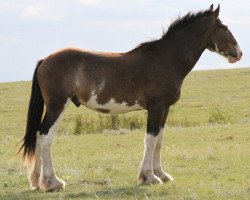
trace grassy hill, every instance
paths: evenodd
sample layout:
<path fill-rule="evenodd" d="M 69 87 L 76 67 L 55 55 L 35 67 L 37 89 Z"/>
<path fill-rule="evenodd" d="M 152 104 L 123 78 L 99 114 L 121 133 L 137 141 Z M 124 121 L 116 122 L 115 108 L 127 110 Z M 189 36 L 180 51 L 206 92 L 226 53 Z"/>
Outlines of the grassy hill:
<path fill-rule="evenodd" d="M 31 82 L 0 83 L 0 199 L 114 199 L 250 199 L 250 111 L 250 68 L 243 69 L 193 72 L 185 80 L 180 101 L 172 107 L 168 121 L 168 126 L 165 130 L 165 141 L 162 153 L 164 168 L 175 178 L 174 182 L 162 185 L 140 186 L 137 181 L 137 175 L 143 152 L 143 142 L 145 131 L 146 111 L 135 112 L 117 116 L 101 115 L 82 106 L 78 108 L 71 104 L 58 131 L 53 147 L 54 166 L 58 176 L 66 181 L 66 190 L 52 193 L 45 193 L 41 191 L 30 191 L 26 175 L 26 170 L 19 166 L 22 157 L 14 154 L 18 148 L 16 145 L 22 137 L 24 132 L 28 102 L 30 95 Z"/>

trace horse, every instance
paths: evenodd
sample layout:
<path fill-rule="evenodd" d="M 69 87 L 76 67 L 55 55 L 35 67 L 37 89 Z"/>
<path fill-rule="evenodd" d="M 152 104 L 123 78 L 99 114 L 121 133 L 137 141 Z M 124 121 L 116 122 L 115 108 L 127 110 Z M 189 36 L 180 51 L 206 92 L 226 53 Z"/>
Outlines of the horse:
<path fill-rule="evenodd" d="M 234 37 L 228 28 L 219 18 L 220 4 L 215 10 L 212 5 L 207 9 L 195 12 L 190 12 L 172 22 L 160 38 L 143 43 L 133 49 L 123 53 L 113 53 L 90 51 L 74 48 L 68 48 L 60 50 L 39 61 L 35 69 L 32 82 L 31 94 L 28 111 L 26 129 L 19 152 L 23 150 L 23 159 L 27 161 L 29 171 L 29 182 L 32 189 L 41 189 L 47 191 L 52 191 L 56 189 L 64 189 L 66 183 L 56 176 L 52 162 L 51 149 L 56 130 L 64 111 L 69 103 L 73 102 L 77 107 L 83 105 L 95 111 L 108 114 L 117 114 L 140 110 L 147 110 L 147 121 L 146 134 L 144 142 L 144 155 L 139 170 L 139 182 L 143 184 L 160 183 L 174 180 L 172 176 L 163 170 L 161 162 L 161 151 L 165 122 L 167 118 L 170 106 L 179 100 L 183 81 L 199 59 L 206 48 L 224 57 L 231 63 L 239 61 L 242 56 L 242 52 Z"/>

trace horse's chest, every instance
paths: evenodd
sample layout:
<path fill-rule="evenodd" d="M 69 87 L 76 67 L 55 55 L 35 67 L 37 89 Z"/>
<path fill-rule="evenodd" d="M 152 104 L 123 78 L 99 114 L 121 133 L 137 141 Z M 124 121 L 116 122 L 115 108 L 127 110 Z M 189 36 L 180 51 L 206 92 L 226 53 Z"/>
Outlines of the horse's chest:
<path fill-rule="evenodd" d="M 102 104 L 98 103 L 96 94 L 95 96 L 94 94 L 88 101 L 83 103 L 85 106 L 93 110 L 98 111 L 104 113 L 115 114 L 119 114 L 128 112 L 138 110 L 144 109 L 137 103 L 139 102 L 135 102 L 133 105 L 129 105 L 125 102 L 119 103 L 114 100 L 116 99 L 111 98 L 109 101 L 104 104 Z"/>

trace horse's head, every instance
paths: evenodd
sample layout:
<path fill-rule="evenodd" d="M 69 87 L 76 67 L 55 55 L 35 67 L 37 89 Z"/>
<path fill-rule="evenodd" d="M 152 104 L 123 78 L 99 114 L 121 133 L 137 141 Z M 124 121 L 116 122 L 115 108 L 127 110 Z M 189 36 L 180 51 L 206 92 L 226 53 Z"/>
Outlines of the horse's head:
<path fill-rule="evenodd" d="M 242 55 L 242 52 L 234 37 L 226 25 L 224 25 L 218 17 L 219 15 L 220 5 L 214 12 L 213 9 L 213 4 L 212 6 L 211 4 L 210 9 L 213 13 L 212 12 L 212 17 L 215 21 L 213 30 L 211 36 L 210 36 L 207 49 L 208 49 L 213 52 L 216 52 L 226 58 L 230 63 L 234 63 L 240 60 Z"/>

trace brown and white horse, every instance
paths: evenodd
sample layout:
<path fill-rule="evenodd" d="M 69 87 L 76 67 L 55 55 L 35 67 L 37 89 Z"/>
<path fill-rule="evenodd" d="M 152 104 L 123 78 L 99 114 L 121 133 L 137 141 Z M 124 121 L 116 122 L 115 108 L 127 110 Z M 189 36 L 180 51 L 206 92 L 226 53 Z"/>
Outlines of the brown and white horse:
<path fill-rule="evenodd" d="M 104 53 L 75 49 L 64 49 L 54 53 L 39 61 L 34 73 L 28 113 L 26 131 L 21 149 L 23 149 L 23 158 L 27 158 L 30 170 L 29 181 L 32 188 L 48 190 L 61 189 L 65 187 L 65 182 L 56 176 L 52 165 L 51 148 L 55 132 L 67 104 L 71 101 L 77 106 L 83 105 L 93 110 L 105 113 L 116 114 L 145 109 L 148 113 L 144 157 L 141 164 L 139 175 L 140 182 L 146 184 L 163 182 L 173 180 L 172 176 L 165 172 L 162 167 L 160 153 L 163 140 L 164 127 L 170 106 L 179 100 L 181 92 L 182 83 L 187 74 L 191 71 L 205 49 L 209 49 L 227 58 L 230 63 L 240 60 L 242 53 L 236 41 L 227 26 L 223 25 L 219 17 L 219 6 L 215 11 L 212 4 L 209 9 L 195 13 L 189 13 L 173 22 L 160 39 L 144 43 L 132 50 L 125 53 Z M 44 105 L 47 110 L 42 120 Z"/>

